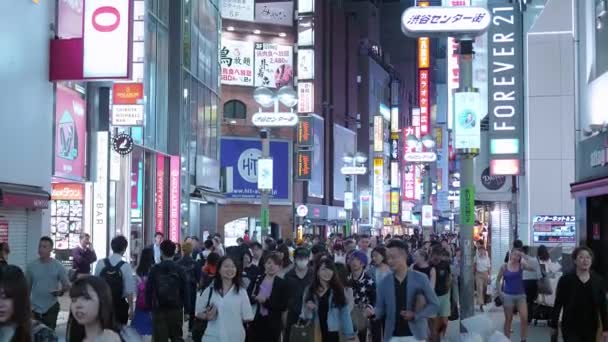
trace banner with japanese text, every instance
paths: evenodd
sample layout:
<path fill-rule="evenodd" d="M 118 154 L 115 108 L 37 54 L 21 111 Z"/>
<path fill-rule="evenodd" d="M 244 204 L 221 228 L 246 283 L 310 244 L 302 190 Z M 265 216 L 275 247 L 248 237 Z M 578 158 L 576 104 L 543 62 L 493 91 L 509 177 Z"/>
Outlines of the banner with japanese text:
<path fill-rule="evenodd" d="M 271 88 L 278 88 L 292 84 L 294 75 L 293 64 L 293 46 L 269 43 L 256 42 L 254 50 L 255 56 L 254 70 L 255 86 L 263 86 Z"/>
<path fill-rule="evenodd" d="M 221 56 L 221 83 L 228 85 L 253 86 L 254 84 L 253 72 L 254 62 L 253 43 L 251 42 L 239 41 L 226 39 L 222 39 L 222 48 L 220 52 Z"/>

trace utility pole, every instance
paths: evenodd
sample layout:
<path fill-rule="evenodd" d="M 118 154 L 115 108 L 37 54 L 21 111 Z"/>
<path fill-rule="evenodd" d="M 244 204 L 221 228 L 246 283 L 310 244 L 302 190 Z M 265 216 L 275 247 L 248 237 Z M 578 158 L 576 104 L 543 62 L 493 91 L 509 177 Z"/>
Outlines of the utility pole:
<path fill-rule="evenodd" d="M 261 235 L 263 240 L 269 233 L 269 210 L 270 192 L 271 190 L 261 190 L 260 196 L 261 206 L 260 220 L 261 230 Z M 262 154 L 261 158 L 266 159 L 270 157 L 270 149 L 269 130 L 263 127 L 260 131 L 260 136 L 262 147 Z"/>

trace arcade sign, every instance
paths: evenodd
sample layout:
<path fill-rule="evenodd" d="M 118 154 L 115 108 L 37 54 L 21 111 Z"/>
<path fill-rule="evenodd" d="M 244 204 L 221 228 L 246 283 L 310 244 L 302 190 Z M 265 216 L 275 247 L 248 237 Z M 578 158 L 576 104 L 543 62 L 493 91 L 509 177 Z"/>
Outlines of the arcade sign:
<path fill-rule="evenodd" d="M 253 125 L 257 127 L 291 127 L 295 126 L 298 122 L 298 116 L 296 113 L 288 112 L 280 112 L 276 113 L 270 112 L 258 112 L 253 115 L 252 120 Z"/>
<path fill-rule="evenodd" d="M 489 27 L 491 20 L 491 15 L 485 8 L 477 7 L 447 7 L 431 6 L 429 7 L 409 7 L 403 14 L 401 18 L 401 27 L 404 34 L 410 37 L 434 37 L 461 36 L 477 36 L 483 34 Z"/>
<path fill-rule="evenodd" d="M 406 162 L 419 163 L 429 163 L 437 161 L 437 157 L 436 153 L 432 152 L 407 152 L 404 157 Z"/>

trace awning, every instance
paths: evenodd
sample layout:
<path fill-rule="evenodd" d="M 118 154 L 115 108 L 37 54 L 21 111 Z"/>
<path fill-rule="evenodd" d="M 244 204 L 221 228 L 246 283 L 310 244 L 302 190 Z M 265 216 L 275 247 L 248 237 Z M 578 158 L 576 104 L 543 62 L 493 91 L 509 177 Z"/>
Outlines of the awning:
<path fill-rule="evenodd" d="M 0 183 L 0 207 L 7 208 L 43 209 L 48 209 L 49 205 L 49 201 L 51 197 L 49 193 L 38 187 L 35 187 L 4 183 Z"/>
<path fill-rule="evenodd" d="M 597 196 L 608 194 L 608 178 L 604 178 L 595 180 L 585 181 L 570 184 L 571 190 L 571 194 L 572 198 L 588 197 L 592 197 Z"/>

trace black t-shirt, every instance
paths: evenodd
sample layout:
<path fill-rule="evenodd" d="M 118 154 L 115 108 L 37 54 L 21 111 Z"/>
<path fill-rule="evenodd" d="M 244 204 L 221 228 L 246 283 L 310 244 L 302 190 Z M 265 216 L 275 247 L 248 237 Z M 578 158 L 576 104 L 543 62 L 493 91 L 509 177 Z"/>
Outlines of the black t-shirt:
<path fill-rule="evenodd" d="M 330 291 L 328 289 L 323 296 L 319 297 L 318 307 L 318 311 L 319 321 L 322 338 L 322 342 L 339 342 L 339 332 L 331 332 L 328 330 L 328 326 L 327 322 L 330 305 L 329 298 Z"/>
<path fill-rule="evenodd" d="M 436 274 L 436 280 L 435 291 L 437 296 L 442 296 L 448 294 L 449 290 L 448 286 L 451 275 L 450 267 L 449 263 L 443 261 L 435 266 Z"/>
<path fill-rule="evenodd" d="M 424 273 L 428 278 L 430 281 L 430 276 L 431 270 L 433 267 L 429 265 L 429 266 L 423 268 L 416 265 L 414 265 L 414 270 L 415 270 L 419 272 Z"/>
<path fill-rule="evenodd" d="M 393 336 L 396 337 L 413 336 L 408 323 L 400 314 L 402 310 L 407 310 L 407 277 L 400 283 L 398 279 L 394 277 L 395 297 L 395 306 L 396 310 L 395 317 L 395 325 L 393 333 Z"/>

